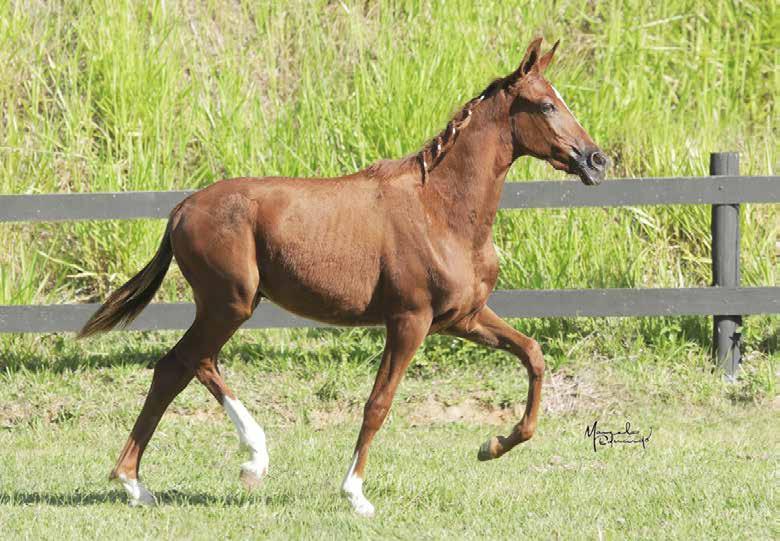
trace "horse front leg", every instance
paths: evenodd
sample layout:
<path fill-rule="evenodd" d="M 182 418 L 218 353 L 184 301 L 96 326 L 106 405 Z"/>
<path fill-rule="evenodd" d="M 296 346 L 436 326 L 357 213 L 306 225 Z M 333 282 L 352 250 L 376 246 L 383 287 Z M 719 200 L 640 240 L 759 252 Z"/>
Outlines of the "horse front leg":
<path fill-rule="evenodd" d="M 481 446 L 478 453 L 478 459 L 484 461 L 498 458 L 519 444 L 530 439 L 533 435 L 537 424 L 545 365 L 540 346 L 535 340 L 520 333 L 494 313 L 489 307 L 485 306 L 478 312 L 460 321 L 455 325 L 442 332 L 497 349 L 508 350 L 519 358 L 527 370 L 529 381 L 528 395 L 524 415 L 507 437 L 494 436 Z"/>
<path fill-rule="evenodd" d="M 342 485 L 342 491 L 357 514 L 368 517 L 373 516 L 375 511 L 374 507 L 363 494 L 362 486 L 369 447 L 376 433 L 382 425 L 390 409 L 395 392 L 411 360 L 430 329 L 432 318 L 427 314 L 410 314 L 389 318 L 386 324 L 387 330 L 386 345 L 372 391 L 365 405 L 363 421 L 351 463 Z"/>

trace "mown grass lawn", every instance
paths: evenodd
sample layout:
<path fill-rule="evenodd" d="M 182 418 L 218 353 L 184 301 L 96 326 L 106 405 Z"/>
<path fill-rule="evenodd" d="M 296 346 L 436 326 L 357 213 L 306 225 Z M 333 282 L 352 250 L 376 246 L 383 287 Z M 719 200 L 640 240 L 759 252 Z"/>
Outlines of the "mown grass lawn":
<path fill-rule="evenodd" d="M 259 490 L 249 495 L 238 484 L 238 465 L 244 460 L 233 429 L 221 409 L 197 383 L 189 386 L 168 411 L 145 456 L 141 475 L 161 502 L 155 509 L 129 509 L 122 491 L 106 479 L 140 405 L 151 375 L 118 350 L 105 356 L 100 366 L 35 366 L 29 361 L 3 373 L 0 404 L 0 536 L 4 538 L 98 538 L 289 539 L 400 538 L 404 539 L 483 538 L 581 539 L 672 538 L 770 539 L 776 510 L 777 414 L 773 387 L 756 389 L 754 378 L 729 387 L 703 367 L 678 368 L 625 358 L 586 360 L 548 373 L 544 396 L 545 410 L 535 439 L 499 460 L 480 464 L 476 459 L 477 446 L 488 436 L 507 429 L 523 401 L 526 385 L 523 373 L 515 367 L 498 363 L 412 371 L 400 389 L 392 415 L 372 447 L 365 490 L 379 512 L 372 521 L 353 516 L 337 491 L 358 431 L 361 405 L 371 385 L 375 363 L 333 361 L 274 370 L 243 359 L 244 345 L 229 346 L 223 367 L 227 380 L 267 430 L 272 464 L 269 478 Z M 646 449 L 636 445 L 593 450 L 584 428 L 598 418 L 602 427 L 617 430 L 628 420 L 643 433 L 654 430 Z M 773 370 L 772 358 L 763 358 L 764 369 Z"/>

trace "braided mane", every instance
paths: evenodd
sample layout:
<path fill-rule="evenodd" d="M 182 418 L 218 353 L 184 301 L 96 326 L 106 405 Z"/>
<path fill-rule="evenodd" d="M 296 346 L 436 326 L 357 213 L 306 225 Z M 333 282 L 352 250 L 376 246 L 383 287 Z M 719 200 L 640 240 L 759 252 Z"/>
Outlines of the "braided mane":
<path fill-rule="evenodd" d="M 444 130 L 427 143 L 423 147 L 415 156 L 419 162 L 423 176 L 423 184 L 426 180 L 428 175 L 441 161 L 454 144 L 460 132 L 469 124 L 472 117 L 472 110 L 485 99 L 491 96 L 505 86 L 508 78 L 499 78 L 490 83 L 480 95 L 467 102 L 462 108 L 449 122 Z"/>

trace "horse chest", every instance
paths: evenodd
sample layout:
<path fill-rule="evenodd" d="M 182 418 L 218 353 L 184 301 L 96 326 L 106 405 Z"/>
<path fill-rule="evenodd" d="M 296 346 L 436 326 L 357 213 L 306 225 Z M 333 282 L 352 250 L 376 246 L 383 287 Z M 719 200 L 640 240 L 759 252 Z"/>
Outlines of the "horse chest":
<path fill-rule="evenodd" d="M 451 318 L 456 319 L 474 311 L 483 306 L 496 283 L 498 272 L 498 261 L 491 242 L 487 247 L 474 251 L 464 250 L 452 253 L 449 257 L 441 258 L 431 272 L 432 279 L 430 285 L 434 311 L 443 322 Z"/>

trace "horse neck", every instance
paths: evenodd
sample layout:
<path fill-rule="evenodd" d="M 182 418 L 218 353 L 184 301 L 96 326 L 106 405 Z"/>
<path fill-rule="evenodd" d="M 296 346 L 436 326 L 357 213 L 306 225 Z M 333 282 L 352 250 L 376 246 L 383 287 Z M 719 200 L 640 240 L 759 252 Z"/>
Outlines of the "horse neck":
<path fill-rule="evenodd" d="M 431 213 L 438 216 L 448 224 L 450 230 L 473 241 L 474 245 L 480 245 L 490 239 L 505 177 L 515 158 L 508 118 L 508 104 L 500 92 L 495 96 L 488 98 L 473 111 L 473 117 L 442 161 L 429 173 L 426 183 L 427 205 Z"/>

